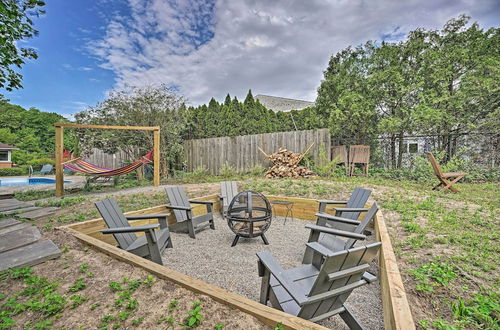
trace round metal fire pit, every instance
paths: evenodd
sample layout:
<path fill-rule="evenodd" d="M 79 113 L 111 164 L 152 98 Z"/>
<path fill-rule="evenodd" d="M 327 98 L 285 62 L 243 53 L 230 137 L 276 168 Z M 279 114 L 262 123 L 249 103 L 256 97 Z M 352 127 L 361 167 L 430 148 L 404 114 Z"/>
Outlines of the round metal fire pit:
<path fill-rule="evenodd" d="M 269 243 L 264 234 L 271 224 L 272 212 L 271 206 L 267 198 L 260 193 L 252 191 L 243 191 L 235 196 L 229 205 L 227 212 L 225 216 L 229 226 L 236 236 L 232 244 L 232 247 L 236 245 L 240 237 L 251 238 L 260 236 L 267 246 Z"/>

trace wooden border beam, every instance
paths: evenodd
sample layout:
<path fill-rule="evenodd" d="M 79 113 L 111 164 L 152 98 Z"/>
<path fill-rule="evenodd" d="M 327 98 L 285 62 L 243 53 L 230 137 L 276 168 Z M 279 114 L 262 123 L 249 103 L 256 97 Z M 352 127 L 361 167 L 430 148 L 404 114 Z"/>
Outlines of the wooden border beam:
<path fill-rule="evenodd" d="M 56 127 L 69 128 L 78 128 L 93 129 L 91 128 L 100 129 L 104 129 L 125 130 L 136 130 L 155 131 L 159 131 L 161 127 L 157 126 L 118 126 L 96 125 L 87 125 L 81 124 L 61 123 L 57 123 L 53 125 Z"/>

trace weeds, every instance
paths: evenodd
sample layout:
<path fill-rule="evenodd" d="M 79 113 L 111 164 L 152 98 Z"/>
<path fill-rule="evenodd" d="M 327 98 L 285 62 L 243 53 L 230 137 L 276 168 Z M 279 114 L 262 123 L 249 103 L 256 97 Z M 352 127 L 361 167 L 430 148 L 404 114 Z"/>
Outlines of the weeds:
<path fill-rule="evenodd" d="M 188 327 L 189 328 L 193 328 L 197 327 L 202 324 L 203 316 L 201 313 L 202 307 L 201 302 L 197 301 L 193 303 L 192 309 L 187 312 L 188 316 L 184 321 L 184 326 Z"/>

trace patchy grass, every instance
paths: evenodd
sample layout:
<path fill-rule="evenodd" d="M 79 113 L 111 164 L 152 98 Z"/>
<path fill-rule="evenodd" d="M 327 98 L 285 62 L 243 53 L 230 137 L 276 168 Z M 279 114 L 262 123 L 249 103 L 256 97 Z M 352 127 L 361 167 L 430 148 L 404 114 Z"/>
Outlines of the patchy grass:
<path fill-rule="evenodd" d="M 457 184 L 462 193 L 438 192 L 431 191 L 432 183 L 419 183 L 412 181 L 398 181 L 379 178 L 341 177 L 328 180 L 316 179 L 284 179 L 272 180 L 257 178 L 251 175 L 239 175 L 227 168 L 223 177 L 214 177 L 201 170 L 189 174 L 181 173 L 173 180 L 176 184 L 196 182 L 185 186 L 190 198 L 219 192 L 218 182 L 224 180 L 244 180 L 239 188 L 246 190 L 255 190 L 267 194 L 322 199 L 347 199 L 355 187 L 363 187 L 373 190 L 372 198 L 377 201 L 384 212 L 416 322 L 423 328 L 445 329 L 466 328 L 499 329 L 499 290 L 500 278 L 498 274 L 499 236 L 500 185 L 491 183 L 479 184 Z M 93 204 L 97 199 L 83 195 L 68 196 L 69 201 L 60 203 L 61 211 L 48 220 L 36 220 L 36 224 L 47 229 L 63 224 L 87 220 L 99 216 Z M 114 195 L 124 212 L 165 204 L 166 198 L 162 191 L 121 195 Z M 124 318 L 133 326 L 144 325 L 141 315 L 113 314 L 101 321 L 111 326 Z M 154 320 L 164 327 L 170 327 L 171 315 L 177 309 L 175 299 L 167 302 L 166 312 Z M 84 290 L 73 293 L 77 298 L 68 298 L 68 304 L 78 304 L 86 295 Z M 80 269 L 80 274 L 71 278 L 71 286 L 84 274 L 84 282 L 89 280 L 86 269 Z M 91 310 L 103 308 L 97 301 L 85 301 L 81 305 L 89 305 Z M 124 301 L 117 301 L 122 312 L 127 312 L 128 297 Z M 174 320 L 178 323 L 186 321 L 186 311 L 184 315 Z M 115 292 L 123 291 L 124 283 L 117 281 L 121 288 Z M 0 294 L 0 303 L 6 300 Z"/>

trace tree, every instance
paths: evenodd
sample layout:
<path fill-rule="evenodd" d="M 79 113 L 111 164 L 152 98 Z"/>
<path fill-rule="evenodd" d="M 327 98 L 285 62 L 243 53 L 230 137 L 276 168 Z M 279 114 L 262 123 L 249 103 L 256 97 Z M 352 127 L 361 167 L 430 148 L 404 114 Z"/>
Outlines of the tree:
<path fill-rule="evenodd" d="M 376 115 L 374 99 L 368 77 L 372 54 L 375 49 L 371 42 L 356 48 L 348 48 L 331 57 L 328 67 L 324 73 L 324 78 L 319 88 L 316 103 L 317 111 L 311 112 L 317 116 L 316 125 L 325 127 L 327 124 L 332 134 L 340 143 L 351 144 L 359 144 L 368 143 L 376 134 Z"/>
<path fill-rule="evenodd" d="M 164 85 L 157 87 L 150 86 L 144 87 L 132 87 L 127 90 L 115 91 L 104 101 L 75 115 L 76 122 L 82 124 L 92 124 L 126 126 L 160 126 L 161 132 L 160 148 L 161 156 L 161 171 L 163 175 L 167 175 L 170 169 L 177 165 L 182 159 L 183 149 L 182 141 L 187 132 L 188 124 L 187 110 L 184 104 L 186 100 Z M 111 153 L 121 150 L 134 160 L 142 156 L 153 147 L 153 135 L 150 131 L 100 130 L 82 129 L 84 130 L 75 130 L 79 143 L 79 147 L 84 153 L 88 152 L 93 148 L 98 148 Z"/>
<path fill-rule="evenodd" d="M 39 56 L 33 48 L 19 47 L 16 44 L 18 41 L 36 36 L 39 32 L 34 29 L 30 16 L 45 13 L 41 8 L 46 4 L 42 1 L 34 0 L 0 0 L 0 88 L 4 88 L 9 91 L 22 87 L 21 81 L 23 76 L 15 71 L 15 67 L 20 68 L 25 63 L 25 59 L 35 59 Z"/>

